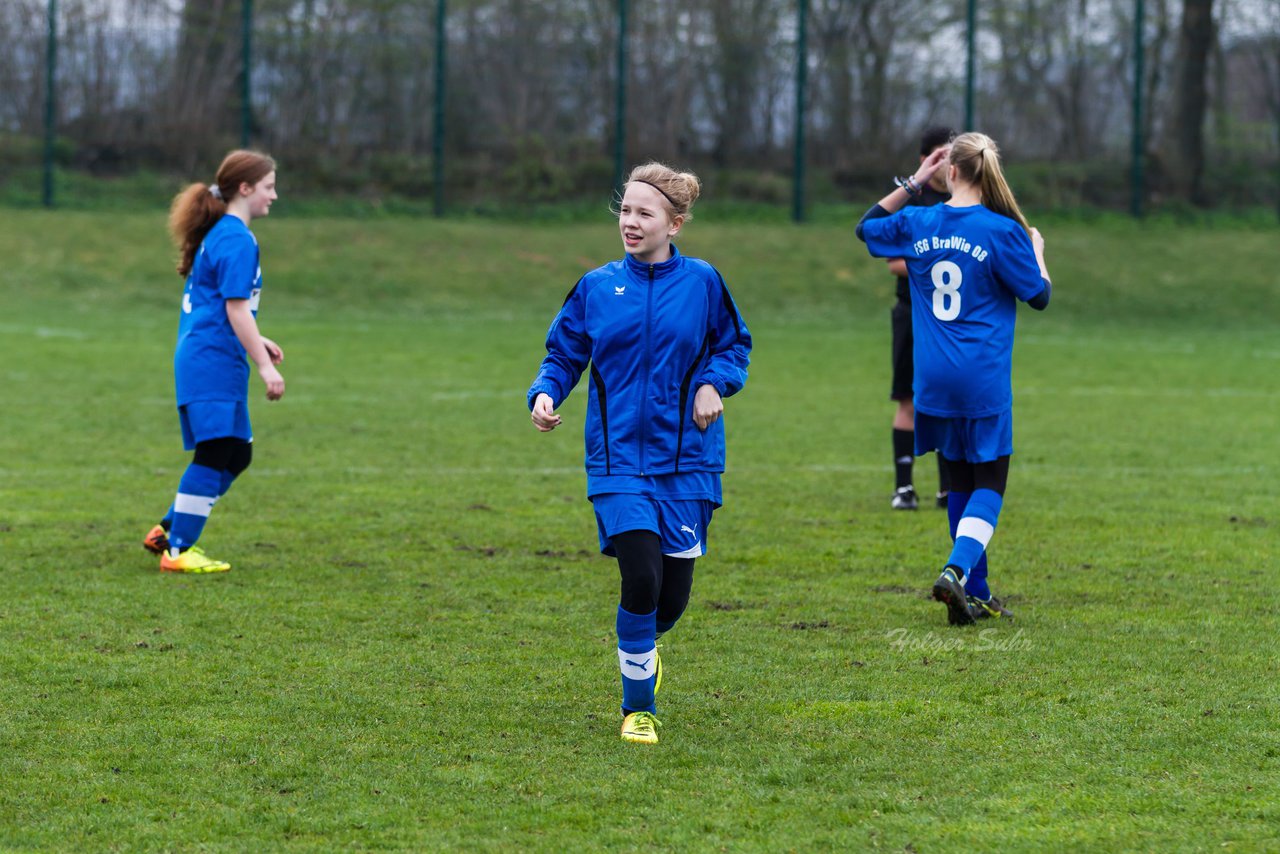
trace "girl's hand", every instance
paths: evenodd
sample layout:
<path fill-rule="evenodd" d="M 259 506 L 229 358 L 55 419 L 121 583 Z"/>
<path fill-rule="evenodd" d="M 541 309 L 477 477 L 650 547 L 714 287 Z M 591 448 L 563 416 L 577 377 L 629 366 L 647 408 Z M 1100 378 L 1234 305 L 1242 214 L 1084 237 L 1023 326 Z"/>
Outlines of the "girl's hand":
<path fill-rule="evenodd" d="M 549 432 L 561 423 L 561 417 L 554 412 L 554 403 L 547 393 L 539 393 L 535 399 L 531 414 L 531 419 L 535 427 L 541 432 Z"/>
<path fill-rule="evenodd" d="M 704 383 L 696 392 L 694 403 L 694 413 L 693 418 L 696 425 L 700 430 L 704 431 L 723 414 L 723 403 L 720 395 L 714 385 Z"/>
<path fill-rule="evenodd" d="M 285 381 L 274 365 L 263 365 L 257 369 L 266 386 L 266 396 L 269 401 L 279 400 L 285 392 Z"/>
<path fill-rule="evenodd" d="M 946 162 L 950 154 L 950 145 L 946 145 L 935 150 L 923 161 L 913 177 L 919 186 L 924 187 L 934 175 Z"/>
<path fill-rule="evenodd" d="M 281 364 L 284 359 L 283 349 L 273 341 L 263 336 L 262 340 L 272 364 L 277 365 Z"/>

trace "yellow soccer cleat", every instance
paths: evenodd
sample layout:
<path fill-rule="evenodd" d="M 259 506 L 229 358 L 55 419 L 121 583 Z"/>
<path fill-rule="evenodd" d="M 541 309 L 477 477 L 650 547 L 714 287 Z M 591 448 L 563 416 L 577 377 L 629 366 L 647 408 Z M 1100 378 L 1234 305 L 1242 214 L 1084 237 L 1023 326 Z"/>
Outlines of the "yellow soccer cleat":
<path fill-rule="evenodd" d="M 656 675 L 654 689 L 654 695 L 656 696 L 662 684 L 663 672 L 662 664 L 660 655 L 655 648 L 656 669 Z"/>
<path fill-rule="evenodd" d="M 167 533 L 161 525 L 157 524 L 150 531 L 144 539 L 143 544 L 144 549 L 156 555 L 161 555 L 169 551 L 169 543 Z"/>
<path fill-rule="evenodd" d="M 229 563 L 210 558 L 199 548 L 194 546 L 173 558 L 168 552 L 161 556 L 160 565 L 160 571 L 195 574 L 203 574 L 230 571 L 231 567 Z"/>
<path fill-rule="evenodd" d="M 640 711 L 626 715 L 622 723 L 621 734 L 622 740 L 633 743 L 646 744 L 656 744 L 658 740 L 656 728 L 662 725 L 653 713 Z"/>

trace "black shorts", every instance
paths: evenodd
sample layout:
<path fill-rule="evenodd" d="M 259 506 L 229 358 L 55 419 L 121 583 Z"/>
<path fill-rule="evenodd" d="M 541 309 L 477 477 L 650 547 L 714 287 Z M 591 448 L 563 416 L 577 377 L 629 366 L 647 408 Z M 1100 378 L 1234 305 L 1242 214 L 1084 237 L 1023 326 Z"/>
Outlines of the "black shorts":
<path fill-rule="evenodd" d="M 899 299 L 891 310 L 892 342 L 892 380 L 891 399 L 897 401 L 913 399 L 913 343 L 911 306 L 909 301 Z"/>

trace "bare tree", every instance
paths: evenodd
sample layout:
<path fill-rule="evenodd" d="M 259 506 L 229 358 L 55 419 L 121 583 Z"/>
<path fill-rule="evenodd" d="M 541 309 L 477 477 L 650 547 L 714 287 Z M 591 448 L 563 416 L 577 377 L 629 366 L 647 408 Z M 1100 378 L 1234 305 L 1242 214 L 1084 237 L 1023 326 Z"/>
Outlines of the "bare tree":
<path fill-rule="evenodd" d="M 11 96 L 0 99 L 0 131 L 18 131 L 33 133 L 39 126 L 45 92 L 42 74 L 45 43 L 43 36 L 44 5 L 36 0 L 14 0 L 0 7 L 0 40 L 7 48 L 0 56 L 0 89 Z"/>
<path fill-rule="evenodd" d="M 428 191 L 435 94 L 435 0 L 256 0 L 252 60 L 254 140 L 290 162 L 290 179 L 340 192 Z M 448 25 L 447 162 L 455 193 L 549 199 L 606 188 L 612 175 L 618 24 L 618 0 L 450 0 Z M 59 4 L 58 135 L 75 166 L 93 169 L 202 168 L 240 137 L 242 0 L 61 0 Z M 626 76 L 628 157 L 673 159 L 696 168 L 718 167 L 745 194 L 762 187 L 775 199 L 792 167 L 798 0 L 648 0 L 630 5 Z M 1000 140 L 1011 160 L 1051 160 L 1048 183 L 1088 183 L 1096 165 L 1118 177 L 1128 159 L 1133 73 L 1133 0 L 978 0 L 977 124 Z M 808 165 L 851 194 L 898 168 L 926 122 L 959 124 L 965 81 L 965 0 L 809 0 Z M 1279 0 L 1146 0 L 1143 136 L 1150 141 L 1152 182 L 1201 203 L 1205 161 L 1221 155 L 1276 158 L 1280 127 Z M 0 168 L 38 157 L 43 129 L 46 0 L 1 0 L 0 5 L 0 133 L 7 155 Z"/>
<path fill-rule="evenodd" d="M 1173 118 L 1168 144 L 1170 168 L 1167 179 L 1179 195 L 1197 205 L 1206 204 L 1202 186 L 1205 161 L 1204 124 L 1208 101 L 1206 78 L 1209 58 L 1216 37 L 1213 15 L 1213 0 L 1183 0 Z"/>

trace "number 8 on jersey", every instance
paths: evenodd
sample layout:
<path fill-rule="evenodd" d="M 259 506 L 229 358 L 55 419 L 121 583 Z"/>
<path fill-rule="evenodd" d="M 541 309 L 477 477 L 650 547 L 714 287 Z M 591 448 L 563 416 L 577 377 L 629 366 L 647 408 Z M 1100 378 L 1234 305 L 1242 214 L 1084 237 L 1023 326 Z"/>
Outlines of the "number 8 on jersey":
<path fill-rule="evenodd" d="M 930 272 L 932 282 L 935 288 L 932 302 L 934 315 L 941 321 L 951 321 L 958 317 L 961 309 L 961 297 L 959 292 L 962 282 L 961 268 L 953 261 L 943 260 L 933 265 Z"/>

